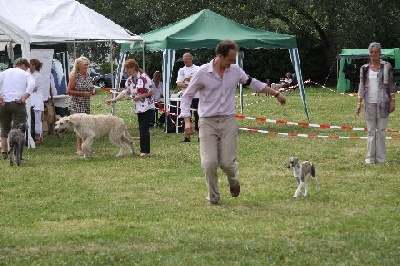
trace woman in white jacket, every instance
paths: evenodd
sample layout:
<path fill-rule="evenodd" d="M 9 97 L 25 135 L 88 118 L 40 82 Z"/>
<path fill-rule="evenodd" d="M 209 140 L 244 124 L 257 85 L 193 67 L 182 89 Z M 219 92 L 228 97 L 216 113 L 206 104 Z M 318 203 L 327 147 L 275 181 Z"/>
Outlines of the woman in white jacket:
<path fill-rule="evenodd" d="M 44 110 L 43 94 L 42 87 L 42 83 L 41 85 L 43 79 L 40 70 L 42 67 L 42 63 L 37 59 L 30 59 L 30 71 L 35 80 L 35 87 L 31 96 L 31 107 L 33 111 L 34 119 L 35 123 L 34 124 L 34 140 L 37 144 L 42 141 L 42 114 Z"/>

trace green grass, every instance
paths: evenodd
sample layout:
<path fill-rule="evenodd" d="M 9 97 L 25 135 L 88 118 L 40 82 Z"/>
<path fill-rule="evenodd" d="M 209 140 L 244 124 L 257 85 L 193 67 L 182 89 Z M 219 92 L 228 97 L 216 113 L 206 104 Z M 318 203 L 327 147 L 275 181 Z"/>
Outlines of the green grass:
<path fill-rule="evenodd" d="M 50 134 L 38 148 L 26 150 L 22 167 L 9 167 L 7 160 L 0 161 L 0 265 L 400 265 L 399 162 L 400 140 L 387 140 L 388 164 L 364 165 L 366 139 L 336 139 L 289 137 L 239 131 L 239 172 L 242 189 L 239 198 L 231 198 L 226 180 L 220 171 L 221 205 L 209 206 L 205 203 L 206 187 L 200 164 L 198 142 L 179 143 L 183 136 L 179 134 L 167 134 L 155 127 L 151 131 L 151 158 L 126 157 L 114 158 L 119 150 L 104 137 L 94 142 L 92 157 L 86 160 L 75 156 L 75 135 L 67 132 L 60 140 Z M 306 88 L 311 123 L 358 127 L 365 127 L 363 116 L 355 116 L 356 99 L 318 88 Z M 245 96 L 245 115 L 296 122 L 307 122 L 298 91 L 287 93 L 287 105 L 282 108 L 274 98 L 260 102 L 264 96 Z M 310 195 L 306 198 L 292 199 L 296 186 L 291 171 L 284 166 L 289 156 L 298 156 L 302 160 L 311 160 L 315 163 L 322 190 L 316 194 L 314 183 L 310 182 Z M 239 127 L 282 132 L 344 136 L 365 136 L 366 132 L 314 128 L 266 123 L 240 118 Z M 138 136 L 137 119 L 128 101 L 118 103 L 116 113 L 126 121 L 132 136 Z M 106 94 L 100 93 L 93 100 L 93 113 L 109 113 L 109 107 L 103 104 Z M 389 128 L 400 129 L 400 119 L 396 111 L 390 118 Z M 397 132 L 387 136 L 399 136 Z"/>

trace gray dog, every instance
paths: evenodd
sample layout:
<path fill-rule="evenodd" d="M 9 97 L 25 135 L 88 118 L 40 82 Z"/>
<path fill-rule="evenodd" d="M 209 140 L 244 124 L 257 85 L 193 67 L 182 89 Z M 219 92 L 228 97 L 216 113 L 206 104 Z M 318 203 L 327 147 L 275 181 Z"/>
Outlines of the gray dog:
<path fill-rule="evenodd" d="M 309 161 L 299 162 L 298 158 L 296 157 L 290 157 L 288 163 L 288 168 L 293 168 L 294 173 L 294 177 L 298 184 L 298 188 L 297 188 L 293 197 L 297 198 L 300 195 L 306 197 L 308 193 L 308 186 L 306 180 L 306 176 L 309 174 L 316 184 L 316 188 L 317 192 L 320 190 L 319 183 L 316 176 L 314 164 L 313 163 Z M 304 194 L 301 192 L 303 186 L 305 190 Z"/>
<path fill-rule="evenodd" d="M 23 150 L 25 143 L 25 133 L 26 127 L 24 123 L 21 123 L 11 129 L 8 135 L 9 154 L 10 156 L 10 166 L 13 166 L 16 162 L 17 166 L 20 166 L 21 164 Z"/>

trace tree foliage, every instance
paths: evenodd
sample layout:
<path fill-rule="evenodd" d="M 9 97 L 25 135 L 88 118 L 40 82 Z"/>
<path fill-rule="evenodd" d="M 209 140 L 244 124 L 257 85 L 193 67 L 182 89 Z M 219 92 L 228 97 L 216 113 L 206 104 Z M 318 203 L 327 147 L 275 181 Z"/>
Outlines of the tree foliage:
<path fill-rule="evenodd" d="M 158 0 L 115 0 L 111 1 L 97 0 L 81 0 L 82 3 L 102 14 L 134 33 L 142 34 L 175 22 L 207 8 L 235 21 L 251 27 L 281 33 L 296 35 L 301 58 L 303 76 L 318 81 L 325 81 L 327 77 L 331 77 L 334 82 L 336 78 L 336 62 L 337 56 L 343 48 L 366 48 L 370 42 L 375 41 L 381 42 L 384 48 L 400 47 L 400 6 L 397 0 L 356 0 L 352 1 L 338 0 L 251 0 L 223 0 L 219 1 L 203 0 L 172 0 L 168 1 Z M 246 51 L 246 59 L 245 63 L 246 71 L 258 74 L 259 70 L 270 77 L 275 77 L 281 75 L 289 69 L 287 54 L 277 51 Z M 104 49 L 94 49 L 93 54 L 100 52 L 104 53 Z M 94 55 L 99 58 L 104 58 L 104 56 Z"/>

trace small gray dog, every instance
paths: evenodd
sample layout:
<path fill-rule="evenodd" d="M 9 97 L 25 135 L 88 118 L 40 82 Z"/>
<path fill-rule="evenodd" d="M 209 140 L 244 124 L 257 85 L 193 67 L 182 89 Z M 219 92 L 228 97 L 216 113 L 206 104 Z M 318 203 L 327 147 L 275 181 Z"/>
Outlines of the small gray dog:
<path fill-rule="evenodd" d="M 9 152 L 10 159 L 9 163 L 11 167 L 12 166 L 16 163 L 17 166 L 20 166 L 21 164 L 23 150 L 25 143 L 25 133 L 26 127 L 24 123 L 21 123 L 16 126 L 12 128 L 8 134 L 8 138 Z"/>
<path fill-rule="evenodd" d="M 318 193 L 320 189 L 319 184 L 319 183 L 316 176 L 314 164 L 313 163 L 309 161 L 305 161 L 301 163 L 299 161 L 297 157 L 290 157 L 288 163 L 288 168 L 293 168 L 294 173 L 294 177 L 296 181 L 298 184 L 298 186 L 293 197 L 297 198 L 300 195 L 306 197 L 308 193 L 308 186 L 306 180 L 306 176 L 309 174 L 316 184 L 316 189 Z M 303 186 L 305 190 L 304 194 L 301 192 Z"/>

